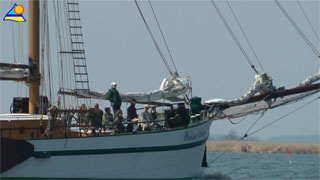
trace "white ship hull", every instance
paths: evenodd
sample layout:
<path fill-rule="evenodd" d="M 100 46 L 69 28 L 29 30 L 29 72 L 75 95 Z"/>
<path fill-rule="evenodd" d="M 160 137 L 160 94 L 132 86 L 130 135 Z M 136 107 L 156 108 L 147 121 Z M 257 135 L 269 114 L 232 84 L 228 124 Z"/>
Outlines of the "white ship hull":
<path fill-rule="evenodd" d="M 195 177 L 201 175 L 201 165 L 204 153 L 205 143 L 208 137 L 210 126 L 212 121 L 211 120 L 186 128 L 158 132 L 144 133 L 140 133 L 128 135 L 116 135 L 96 137 L 72 138 L 27 140 L 34 145 L 34 155 L 22 163 L 17 165 L 1 174 L 1 178 L 87 178 L 98 179 L 131 178 L 135 179 L 150 178 L 182 178 Z"/>

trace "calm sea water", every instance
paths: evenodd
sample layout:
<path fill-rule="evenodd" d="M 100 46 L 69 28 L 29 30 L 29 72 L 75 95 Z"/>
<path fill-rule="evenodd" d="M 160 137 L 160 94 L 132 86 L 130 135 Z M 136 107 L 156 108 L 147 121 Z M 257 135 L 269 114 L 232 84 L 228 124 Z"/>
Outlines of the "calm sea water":
<path fill-rule="evenodd" d="M 208 152 L 207 159 L 209 167 L 204 169 L 204 176 L 195 179 L 231 179 L 235 180 L 242 179 L 250 179 L 267 180 L 272 179 L 279 180 L 277 179 L 308 180 L 320 180 L 320 155 L 306 154 L 293 154 L 289 157 L 287 157 L 287 154 L 270 154 L 248 153 L 226 153 L 217 160 L 215 162 L 214 159 L 221 153 L 213 152 Z"/>

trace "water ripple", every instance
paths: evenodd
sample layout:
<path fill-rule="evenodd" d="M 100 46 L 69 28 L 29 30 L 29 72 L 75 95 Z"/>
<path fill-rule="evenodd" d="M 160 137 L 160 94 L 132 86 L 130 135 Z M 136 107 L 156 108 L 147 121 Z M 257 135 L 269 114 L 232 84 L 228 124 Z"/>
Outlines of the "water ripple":
<path fill-rule="evenodd" d="M 248 153 L 226 153 L 219 159 L 214 162 L 212 161 L 220 154 L 213 152 L 208 152 L 208 162 L 210 166 L 209 168 L 204 168 L 204 176 L 199 178 L 199 180 L 206 179 L 210 180 L 231 179 L 273 179 L 301 179 L 316 180 L 320 179 L 320 155 L 308 154 L 293 154 L 292 153 L 290 157 L 286 157 L 286 154 L 270 154 Z"/>

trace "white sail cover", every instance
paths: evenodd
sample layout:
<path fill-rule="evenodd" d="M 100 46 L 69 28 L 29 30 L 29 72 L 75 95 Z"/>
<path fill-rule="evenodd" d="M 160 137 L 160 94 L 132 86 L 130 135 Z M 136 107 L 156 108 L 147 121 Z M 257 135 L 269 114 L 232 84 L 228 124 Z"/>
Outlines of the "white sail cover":
<path fill-rule="evenodd" d="M 303 86 L 305 85 L 309 85 L 319 80 L 320 78 L 320 70 L 319 68 L 318 72 L 317 72 L 313 75 L 309 77 L 305 80 L 300 83 L 296 86 L 295 87 Z"/>
<path fill-rule="evenodd" d="M 261 91 L 261 86 L 264 86 L 264 90 L 266 90 L 265 87 L 270 88 L 269 92 L 273 92 L 274 87 L 270 84 L 271 78 L 263 83 L 263 77 L 256 76 L 256 82 L 253 84 L 248 92 L 239 98 L 234 100 L 212 99 L 205 102 L 211 105 L 212 111 L 210 114 L 211 118 L 215 119 L 234 118 L 245 116 L 250 114 L 254 114 L 268 110 L 274 108 L 285 105 L 289 103 L 296 102 L 306 98 L 319 92 L 320 88 L 316 88 L 312 90 L 290 95 L 288 96 L 269 99 L 250 103 L 246 103 L 250 98 L 254 96 L 260 89 Z M 312 84 L 320 79 L 320 71 L 319 71 L 300 83 L 296 86 L 294 88 L 307 86 Z M 260 94 L 265 94 L 264 91 Z"/>
<path fill-rule="evenodd" d="M 259 92 L 262 94 L 268 93 L 269 92 L 273 92 L 275 89 L 272 82 L 272 78 L 265 73 L 261 74 L 259 74 L 255 76 L 255 80 L 256 79 L 254 83 L 249 90 L 249 91 L 242 96 L 236 99 L 232 100 L 215 99 L 211 99 L 204 102 L 207 104 L 215 104 L 213 103 L 225 104 L 231 106 L 237 105 L 241 104 L 245 102 L 252 97 L 258 92 Z"/>
<path fill-rule="evenodd" d="M 210 113 L 210 116 L 214 119 L 219 120 L 217 119 L 232 118 L 236 118 L 246 116 L 252 114 L 258 114 L 259 112 L 263 112 L 269 109 L 271 109 L 291 103 L 296 102 L 297 102 L 317 93 L 320 91 L 320 89 L 315 89 L 317 90 L 314 90 L 303 93 L 292 95 L 281 98 L 274 99 L 271 101 L 260 101 L 241 105 L 233 106 L 232 106 L 221 111 L 216 111 L 212 113 Z"/>
<path fill-rule="evenodd" d="M 2 67 L 0 66 L 1 67 L 0 70 L 0 78 L 7 78 L 14 79 L 25 78 L 29 76 L 29 72 L 28 69 L 20 68 L 12 68 Z"/>
<path fill-rule="evenodd" d="M 149 102 L 158 101 L 156 100 L 164 99 L 172 101 L 176 101 L 181 100 L 178 96 L 185 96 L 188 91 L 189 89 L 190 91 L 189 80 L 186 78 L 181 78 L 179 77 L 171 80 L 169 80 L 166 78 L 163 80 L 161 84 L 159 89 L 148 92 L 136 92 L 120 93 L 123 102 L 129 102 L 133 99 L 134 99 L 139 102 Z M 82 90 L 76 90 L 76 93 L 80 95 L 86 96 L 91 98 L 104 100 L 108 100 L 107 96 L 107 92 L 98 92 Z"/>

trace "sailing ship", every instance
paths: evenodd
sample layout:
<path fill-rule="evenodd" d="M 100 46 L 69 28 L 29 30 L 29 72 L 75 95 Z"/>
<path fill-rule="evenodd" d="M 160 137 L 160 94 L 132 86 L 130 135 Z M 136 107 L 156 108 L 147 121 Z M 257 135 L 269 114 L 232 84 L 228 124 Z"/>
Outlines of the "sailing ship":
<path fill-rule="evenodd" d="M 257 73 L 256 80 L 247 93 L 239 98 L 233 100 L 213 99 L 201 103 L 201 98 L 191 96 L 192 87 L 190 78 L 180 77 L 176 70 L 171 69 L 158 46 L 137 2 L 135 3 L 152 39 L 170 74 L 171 79 L 164 79 L 159 89 L 145 93 L 141 92 L 120 93 L 122 102 L 129 102 L 134 99 L 139 104 L 146 104 L 156 107 L 163 107 L 163 111 L 158 113 L 157 119 L 151 122 L 139 122 L 143 123 L 159 123 L 162 127 L 148 131 L 139 131 L 116 133 L 109 129 L 98 129 L 90 124 L 80 124 L 79 121 L 84 113 L 89 122 L 92 112 L 88 109 L 80 109 L 79 105 L 83 103 L 90 107 L 91 99 L 109 100 L 105 93 L 92 91 L 89 87 L 89 82 L 80 17 L 79 2 L 75 0 L 69 0 L 61 2 L 57 1 L 53 4 L 66 7 L 64 12 L 55 5 L 56 17 L 65 17 L 58 13 L 64 13 L 67 20 L 56 20 L 57 26 L 68 27 L 66 31 L 57 33 L 61 40 L 68 40 L 68 46 L 60 45 L 59 56 L 64 61 L 69 58 L 72 65 L 71 68 L 61 66 L 61 73 L 71 72 L 73 76 L 72 88 L 60 87 L 58 92 L 60 97 L 55 105 L 38 89 L 44 78 L 42 69 L 45 63 L 39 60 L 50 57 L 43 53 L 48 51 L 45 47 L 49 43 L 47 14 L 40 15 L 40 1 L 30 1 L 29 8 L 29 55 L 30 59 L 28 65 L 1 63 L 1 80 L 25 81 L 29 84 L 30 92 L 29 98 L 15 98 L 13 104 L 13 113 L 0 115 L 1 131 L 1 178 L 85 178 L 100 179 L 107 178 L 114 179 L 133 178 L 137 179 L 148 178 L 189 178 L 201 175 L 202 166 L 205 166 L 205 144 L 209 136 L 211 123 L 215 120 L 236 118 L 252 114 L 260 113 L 289 103 L 296 102 L 319 92 L 320 88 L 319 83 L 315 83 L 320 77 L 319 71 L 293 88 L 287 89 L 283 87 L 277 88 L 273 85 L 272 78 L 266 73 Z M 47 11 L 48 7 L 45 2 L 41 7 Z M 40 32 L 40 24 L 47 28 Z M 67 106 L 71 101 L 76 106 Z M 41 24 L 39 17 L 43 17 Z M 124 122 L 125 126 L 131 122 Z M 40 34 L 42 39 L 40 45 Z M 64 85 L 69 83 L 64 81 Z"/>

